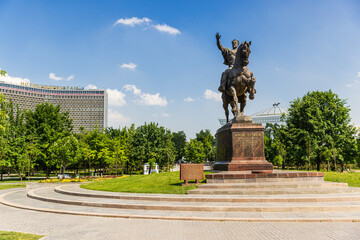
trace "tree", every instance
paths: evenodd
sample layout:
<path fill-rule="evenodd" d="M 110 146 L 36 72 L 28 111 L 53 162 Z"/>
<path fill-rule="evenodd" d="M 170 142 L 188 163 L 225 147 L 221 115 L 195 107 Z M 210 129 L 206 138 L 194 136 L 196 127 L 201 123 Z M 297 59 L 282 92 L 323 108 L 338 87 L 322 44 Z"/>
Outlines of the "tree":
<path fill-rule="evenodd" d="M 16 106 L 16 111 L 12 102 L 11 99 L 6 108 L 7 113 L 8 117 L 8 126 L 6 130 L 6 140 L 8 145 L 8 149 L 6 157 L 7 157 L 9 166 L 18 173 L 21 180 L 22 180 L 23 175 L 29 168 L 29 162 L 26 153 L 26 148 L 27 138 L 25 132 L 26 128 L 24 124 L 25 113 L 19 109 L 19 106 Z"/>
<path fill-rule="evenodd" d="M 25 144 L 24 151 L 25 158 L 28 160 L 28 180 L 30 180 L 30 171 L 32 168 L 33 170 L 36 165 L 36 160 L 40 153 L 39 149 L 37 147 L 37 142 L 35 141 L 30 140 Z"/>
<path fill-rule="evenodd" d="M 335 168 L 337 163 L 341 166 L 342 171 L 344 164 L 355 162 L 356 156 L 355 128 L 349 124 L 351 120 L 349 114 L 350 108 L 346 105 L 346 101 L 339 98 L 336 94 L 330 90 L 324 92 L 318 91 L 308 92 L 304 97 L 295 99 L 291 104 L 286 122 L 286 130 L 287 146 L 288 155 L 292 162 L 299 166 L 308 165 L 310 169 L 314 164 L 319 172 L 321 164 L 327 163 L 330 155 L 332 157 Z"/>
<path fill-rule="evenodd" d="M 174 144 L 176 154 L 175 159 L 175 161 L 177 161 L 181 159 L 185 156 L 185 152 L 186 138 L 186 134 L 182 131 L 178 131 L 180 132 L 176 132 L 172 133 L 173 135 L 172 141 Z"/>
<path fill-rule="evenodd" d="M 7 72 L 3 70 L 0 69 L 0 76 L 6 76 Z"/>
<path fill-rule="evenodd" d="M 196 163 L 202 163 L 205 161 L 206 155 L 203 143 L 195 139 L 191 139 L 190 141 L 186 143 L 185 152 L 185 158 L 189 161 Z"/>
<path fill-rule="evenodd" d="M 282 165 L 282 168 L 285 169 L 286 146 L 286 129 L 284 125 L 274 124 L 267 124 L 265 129 L 264 140 L 264 147 L 266 159 L 271 162 L 275 165 Z"/>
<path fill-rule="evenodd" d="M 3 170 L 11 166 L 11 164 L 8 158 L 6 157 L 9 150 L 9 147 L 8 142 L 6 136 L 6 131 L 8 127 L 8 116 L 6 110 L 6 106 L 7 102 L 2 94 L 0 94 L 0 171 L 1 177 L 0 179 L 3 180 Z"/>
<path fill-rule="evenodd" d="M 63 175 L 63 179 L 64 177 L 65 171 L 67 166 L 70 165 L 76 161 L 79 154 L 79 142 L 77 138 L 73 135 L 70 135 L 65 137 L 57 139 L 51 146 L 49 150 L 51 153 L 52 158 L 56 160 L 56 164 L 60 171 Z"/>
<path fill-rule="evenodd" d="M 97 169 L 104 169 L 106 166 L 106 162 L 110 156 L 110 150 L 109 152 L 110 144 L 110 140 L 103 130 L 100 130 L 98 126 L 96 126 L 93 130 L 86 132 L 85 139 L 85 143 L 87 144 L 83 144 L 83 147 L 87 148 L 85 154 L 86 154 L 86 158 L 88 161 L 89 173 L 91 168 L 91 167 L 95 167 L 95 173 Z"/>
<path fill-rule="evenodd" d="M 40 167 L 42 167 L 46 172 L 46 177 L 48 178 L 51 170 L 56 166 L 56 159 L 52 158 L 53 151 L 49 148 L 59 139 L 67 137 L 70 135 L 73 127 L 72 125 L 72 121 L 69 117 L 69 112 L 60 112 L 60 105 L 54 106 L 48 103 L 43 103 L 36 106 L 34 112 L 28 110 L 25 115 L 25 131 L 27 136 L 38 140 L 37 148 L 38 148 L 40 153 L 37 158 L 37 161 Z"/>
<path fill-rule="evenodd" d="M 196 134 L 196 140 L 202 143 L 203 144 L 205 156 L 206 160 L 211 161 L 215 161 L 216 159 L 216 143 L 215 139 L 211 133 L 209 129 L 204 130 L 206 131 L 202 130 Z"/>
<path fill-rule="evenodd" d="M 153 123 L 145 124 L 138 127 L 135 131 L 130 140 L 130 144 L 131 152 L 129 158 L 129 163 L 131 170 L 140 171 L 143 165 L 148 162 L 151 164 L 157 163 L 161 169 L 168 167 L 173 161 L 175 156 L 175 150 L 172 140 L 171 142 L 172 136 L 171 131 L 163 127 L 159 127 L 158 124 Z"/>

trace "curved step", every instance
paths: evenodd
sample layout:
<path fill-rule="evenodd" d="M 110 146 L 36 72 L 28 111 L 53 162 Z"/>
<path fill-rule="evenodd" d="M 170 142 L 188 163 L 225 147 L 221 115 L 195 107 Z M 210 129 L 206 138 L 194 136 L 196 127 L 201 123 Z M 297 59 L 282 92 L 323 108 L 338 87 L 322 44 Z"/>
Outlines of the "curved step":
<path fill-rule="evenodd" d="M 300 189 L 307 188 L 305 189 L 312 188 L 320 188 L 327 187 L 325 188 L 338 187 L 348 187 L 348 183 L 326 182 L 321 182 L 317 181 L 319 182 L 298 182 L 300 183 L 292 182 L 279 182 L 257 183 L 232 183 L 234 184 L 225 183 L 203 184 L 198 186 L 198 189 L 254 189 L 271 188 L 269 189 L 288 188 Z"/>
<path fill-rule="evenodd" d="M 299 189 L 289 188 L 267 189 L 266 188 L 252 189 L 225 189 L 211 188 L 207 189 L 201 188 L 190 190 L 186 193 L 191 194 L 195 194 L 216 195 L 267 195 L 290 194 L 320 194 L 343 193 L 351 193 L 360 192 L 360 188 L 354 188 L 348 187 L 350 188 L 327 187 L 328 188 L 322 187 L 312 188 L 303 188 Z"/>
<path fill-rule="evenodd" d="M 360 211 L 360 202 L 338 202 L 334 203 L 330 202 L 325 203 L 321 202 L 306 203 L 300 202 L 294 202 L 285 204 L 273 202 L 271 203 L 255 203 L 251 202 L 237 203 L 221 203 L 217 202 L 203 203 L 161 202 L 155 201 L 133 201 L 113 199 L 92 199 L 70 196 L 63 196 L 54 192 L 52 188 L 42 188 L 40 189 L 30 190 L 27 194 L 28 197 L 34 199 L 49 202 L 63 204 L 104 208 L 136 209 L 147 210 L 183 211 L 220 212 L 300 212 L 313 212 L 336 211 Z"/>
<path fill-rule="evenodd" d="M 360 222 L 360 212 L 327 212 L 315 213 L 311 212 L 297 213 L 292 213 L 256 212 L 202 212 L 170 211 L 157 211 L 137 210 L 102 208 L 66 205 L 34 200 L 26 197 L 26 190 L 16 190 L 0 195 L 0 202 L 5 205 L 23 209 L 62 214 L 70 214 L 88 216 L 105 217 L 128 218 L 154 219 L 173 220 L 211 221 L 233 221 L 256 222 Z"/>
<path fill-rule="evenodd" d="M 299 195 L 300 194 L 292 195 L 260 195 L 256 196 L 252 195 L 225 195 L 227 196 L 219 195 L 187 195 L 153 194 L 139 194 L 129 193 L 107 192 L 83 189 L 79 187 L 79 185 L 74 184 L 72 185 L 67 185 L 55 187 L 54 191 L 62 194 L 74 196 L 96 198 L 100 198 L 132 200 L 155 201 L 184 202 L 260 202 L 330 202 L 353 201 L 360 201 L 360 193 L 337 194 L 305 195 L 307 194 Z"/>

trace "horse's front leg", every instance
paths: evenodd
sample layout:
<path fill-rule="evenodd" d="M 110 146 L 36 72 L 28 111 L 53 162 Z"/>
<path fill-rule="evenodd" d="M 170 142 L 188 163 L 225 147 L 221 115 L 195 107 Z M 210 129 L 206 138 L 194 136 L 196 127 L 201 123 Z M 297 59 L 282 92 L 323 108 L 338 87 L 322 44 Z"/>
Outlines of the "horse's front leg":
<path fill-rule="evenodd" d="M 235 87 L 233 86 L 231 86 L 230 89 L 230 91 L 232 95 L 233 99 L 235 103 L 236 109 L 236 113 L 235 117 L 240 113 L 238 104 L 238 100 Z"/>
<path fill-rule="evenodd" d="M 229 121 L 229 115 L 228 104 L 229 104 L 226 98 L 226 94 L 224 91 L 222 94 L 223 106 L 223 108 L 225 112 L 226 118 L 226 123 L 230 122 Z"/>
<path fill-rule="evenodd" d="M 244 94 L 239 97 L 240 105 L 240 114 L 243 115 L 244 113 L 244 109 L 246 105 L 247 100 L 247 96 L 246 91 Z"/>

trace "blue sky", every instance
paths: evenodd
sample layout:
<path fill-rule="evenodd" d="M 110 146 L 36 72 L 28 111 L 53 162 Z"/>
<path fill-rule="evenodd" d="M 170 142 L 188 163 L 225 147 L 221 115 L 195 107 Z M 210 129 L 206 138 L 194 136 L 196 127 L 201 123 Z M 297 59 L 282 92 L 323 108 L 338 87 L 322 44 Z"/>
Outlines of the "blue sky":
<path fill-rule="evenodd" d="M 280 102 L 282 107 L 288 107 L 290 101 L 313 90 L 332 90 L 347 101 L 351 109 L 351 117 L 355 125 L 360 125 L 360 1 L 189 1 L 133 1 L 52 1 L 0 0 L 0 67 L 8 72 L 7 81 L 29 81 L 34 83 L 61 86 L 79 86 L 109 89 L 109 125 L 116 127 L 135 123 L 137 127 L 145 122 L 157 122 L 173 131 L 184 130 L 189 139 L 195 137 L 195 133 L 203 129 L 210 129 L 213 135 L 220 126 L 218 119 L 225 117 L 217 90 L 221 73 L 226 69 L 220 52 L 216 46 L 215 33 L 220 31 L 222 45 L 231 48 L 231 41 L 235 38 L 241 41 L 252 41 L 249 68 L 257 78 L 256 86 L 257 94 L 253 101 L 248 101 L 245 113 L 249 115 L 271 106 L 275 102 Z"/>

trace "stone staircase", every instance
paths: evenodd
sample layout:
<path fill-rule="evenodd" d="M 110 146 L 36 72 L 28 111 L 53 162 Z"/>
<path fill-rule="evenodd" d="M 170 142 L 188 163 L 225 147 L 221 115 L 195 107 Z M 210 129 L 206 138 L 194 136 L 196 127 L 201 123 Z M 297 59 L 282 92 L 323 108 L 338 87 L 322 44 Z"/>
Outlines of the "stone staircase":
<path fill-rule="evenodd" d="M 301 221 L 306 222 L 336 221 L 345 222 L 360 221 L 360 188 L 349 188 L 346 183 L 314 182 L 263 182 L 228 184 L 221 183 L 200 185 L 198 189 L 191 190 L 187 195 L 118 193 L 95 191 L 80 188 L 78 184 L 70 184 L 26 190 L 14 190 L 0 196 L 0 202 L 6 205 L 23 209 L 63 214 L 70 214 L 90 216 L 153 219 L 180 220 L 211 221 L 242 221 L 297 222 Z"/>

